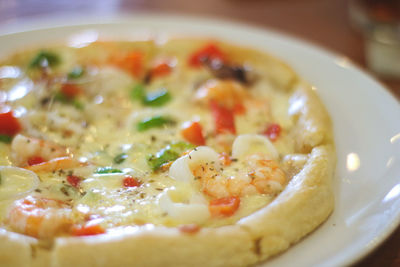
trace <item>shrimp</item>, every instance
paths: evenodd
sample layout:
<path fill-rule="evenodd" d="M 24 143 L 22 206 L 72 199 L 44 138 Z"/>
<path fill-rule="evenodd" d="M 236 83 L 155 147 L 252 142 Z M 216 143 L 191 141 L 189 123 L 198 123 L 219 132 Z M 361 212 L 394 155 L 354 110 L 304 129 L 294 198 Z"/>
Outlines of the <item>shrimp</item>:
<path fill-rule="evenodd" d="M 28 164 L 28 160 L 32 157 L 39 157 L 46 161 L 55 158 L 68 156 L 68 149 L 55 143 L 31 137 L 27 137 L 23 135 L 19 134 L 13 139 L 11 144 L 12 156 L 14 161 L 20 166 L 24 166 Z"/>
<path fill-rule="evenodd" d="M 171 165 L 169 175 L 176 180 L 184 182 L 193 182 L 198 184 L 203 192 L 207 195 L 214 198 L 221 198 L 231 196 L 243 196 L 259 194 L 274 194 L 278 193 L 282 190 L 287 181 L 285 174 L 277 162 L 265 153 L 256 153 L 247 155 L 229 167 L 221 168 L 220 155 L 212 149 L 208 147 L 199 147 L 193 151 L 177 160 Z"/>
<path fill-rule="evenodd" d="M 286 182 L 285 174 L 279 167 L 278 163 L 263 154 L 252 154 L 254 155 L 247 156 L 243 162 L 237 163 L 242 165 L 238 173 L 231 176 L 226 176 L 211 163 L 193 165 L 191 169 L 193 174 L 199 181 L 202 191 L 209 196 L 217 198 L 232 196 L 242 196 L 258 194 L 274 194 L 281 191 Z"/>
<path fill-rule="evenodd" d="M 87 165 L 87 163 L 81 162 L 78 160 L 74 158 L 70 157 L 58 157 L 60 158 L 55 158 L 48 161 L 30 166 L 26 166 L 25 169 L 35 172 L 51 172 L 56 170 L 65 169 L 69 169 L 83 166 Z"/>
<path fill-rule="evenodd" d="M 240 83 L 230 80 L 210 80 L 199 88 L 195 96 L 196 99 L 201 102 L 208 102 L 212 100 L 225 107 L 231 109 L 237 108 L 242 105 L 243 100 L 249 97 L 248 93 Z"/>
<path fill-rule="evenodd" d="M 23 234 L 42 239 L 48 239 L 60 234 L 69 232 L 72 225 L 72 213 L 70 207 L 63 202 L 59 200 L 44 198 L 39 198 L 31 196 L 27 196 L 26 198 L 15 201 L 8 213 L 6 222 L 15 231 Z"/>

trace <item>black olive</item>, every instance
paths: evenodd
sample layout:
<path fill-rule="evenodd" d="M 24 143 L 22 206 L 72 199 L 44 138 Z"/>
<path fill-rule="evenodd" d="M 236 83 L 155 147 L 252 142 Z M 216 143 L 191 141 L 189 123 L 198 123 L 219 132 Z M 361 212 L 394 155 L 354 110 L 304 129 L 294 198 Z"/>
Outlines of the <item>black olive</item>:
<path fill-rule="evenodd" d="M 219 60 L 208 60 L 203 63 L 207 66 L 214 76 L 220 79 L 233 79 L 243 84 L 249 85 L 249 84 L 253 83 L 253 79 L 252 79 L 248 69 L 247 70 L 244 66 L 238 65 L 230 65 L 223 62 Z"/>
<path fill-rule="evenodd" d="M 44 106 L 48 104 L 50 102 L 51 98 L 50 97 L 46 97 L 42 99 L 41 98 L 40 102 L 42 106 Z"/>

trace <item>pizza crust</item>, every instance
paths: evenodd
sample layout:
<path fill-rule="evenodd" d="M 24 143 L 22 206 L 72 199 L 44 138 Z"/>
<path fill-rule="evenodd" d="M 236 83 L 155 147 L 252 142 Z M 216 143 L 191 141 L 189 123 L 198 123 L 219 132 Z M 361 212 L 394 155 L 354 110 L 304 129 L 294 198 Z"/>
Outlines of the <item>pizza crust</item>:
<path fill-rule="evenodd" d="M 327 145 L 319 147 L 313 149 L 309 160 L 302 171 L 294 177 L 283 192 L 268 206 L 245 218 L 237 223 L 247 228 L 253 239 L 259 242 L 260 259 L 264 260 L 273 255 L 287 249 L 291 244 L 295 243 L 315 228 L 329 216 L 333 209 L 334 202 L 331 181 L 334 166 L 333 152 L 332 146 Z"/>
<path fill-rule="evenodd" d="M 268 60 L 267 68 L 283 74 L 274 77 L 276 83 L 285 90 L 296 82 L 297 86 L 292 95 L 290 111 L 295 118 L 295 126 L 292 135 L 297 137 L 296 149 L 298 153 L 310 153 L 308 160 L 302 170 L 294 176 L 285 189 L 273 202 L 249 216 L 242 219 L 234 225 L 215 228 L 204 228 L 193 234 L 182 233 L 176 228 L 146 226 L 128 227 L 123 234 L 110 234 L 87 237 L 79 237 L 57 238 L 50 248 L 43 248 L 36 239 L 0 229 L 0 261 L 3 266 L 75 266 L 189 266 L 247 266 L 266 259 L 285 250 L 316 228 L 332 213 L 334 202 L 332 184 L 333 171 L 336 162 L 331 123 L 325 108 L 310 86 L 303 82 L 299 82 L 292 70 L 279 61 L 263 53 L 245 49 L 253 58 L 263 54 L 258 60 Z"/>
<path fill-rule="evenodd" d="M 0 229 L 0 259 L 1 265 L 8 266 L 25 266 L 31 262 L 31 252 L 30 245 L 33 241 L 32 238 L 27 237 L 16 233 L 9 232 L 3 229 Z M 16 251 L 18 251 L 18 256 L 16 256 Z"/>
<path fill-rule="evenodd" d="M 149 228 L 143 227 L 134 233 L 114 237 L 108 236 L 101 236 L 82 238 L 62 238 L 57 240 L 53 252 L 54 266 L 126 266 L 130 265 L 141 266 L 247 266 L 268 258 L 287 249 L 291 244 L 295 243 L 315 228 L 329 216 L 333 208 L 333 198 L 331 180 L 335 160 L 332 145 L 325 145 L 313 149 L 309 160 L 303 170 L 293 178 L 285 190 L 268 206 L 241 220 L 236 225 L 217 228 L 204 229 L 193 235 L 181 233 L 178 229 L 161 227 Z"/>

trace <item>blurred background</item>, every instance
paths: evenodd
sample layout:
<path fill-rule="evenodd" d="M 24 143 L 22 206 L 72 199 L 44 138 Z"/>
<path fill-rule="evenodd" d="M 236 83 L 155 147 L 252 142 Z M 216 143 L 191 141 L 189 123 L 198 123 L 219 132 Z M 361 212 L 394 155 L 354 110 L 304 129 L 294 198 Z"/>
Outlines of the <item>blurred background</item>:
<path fill-rule="evenodd" d="M 26 19 L 48 16 L 83 14 L 98 15 L 109 15 L 121 13 L 143 13 L 147 12 L 164 13 L 204 16 L 237 21 L 279 31 L 316 44 L 334 52 L 346 56 L 361 68 L 382 82 L 396 98 L 400 100 L 400 0 L 203 0 L 197 1 L 179 0 L 11 0 L 0 0 L 0 27 L 10 25 Z M 394 234 L 376 251 L 355 266 L 367 266 L 400 266 L 400 227 Z"/>

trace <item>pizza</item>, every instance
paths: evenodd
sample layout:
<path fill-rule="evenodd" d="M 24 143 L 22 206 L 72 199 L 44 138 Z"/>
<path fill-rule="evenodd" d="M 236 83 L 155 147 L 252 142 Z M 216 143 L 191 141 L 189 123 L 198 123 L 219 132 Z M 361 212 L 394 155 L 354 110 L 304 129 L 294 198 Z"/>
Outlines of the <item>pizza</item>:
<path fill-rule="evenodd" d="M 297 75 L 289 66 L 265 52 L 213 40 L 182 38 L 159 42 L 153 40 L 137 41 L 99 41 L 83 46 L 52 45 L 18 52 L 0 61 L 0 259 L 2 266 L 244 266 L 260 262 L 287 249 L 324 222 L 333 210 L 332 176 L 335 163 L 335 151 L 329 115 L 311 86 Z"/>

